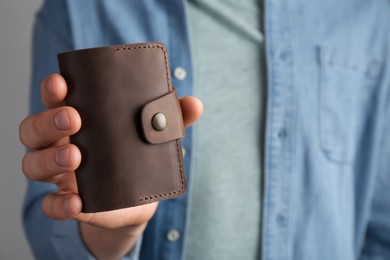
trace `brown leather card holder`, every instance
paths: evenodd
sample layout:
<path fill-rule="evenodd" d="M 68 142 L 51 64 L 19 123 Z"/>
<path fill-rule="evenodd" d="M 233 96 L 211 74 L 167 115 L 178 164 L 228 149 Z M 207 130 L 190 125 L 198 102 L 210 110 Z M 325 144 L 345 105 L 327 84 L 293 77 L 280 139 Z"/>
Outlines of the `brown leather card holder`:
<path fill-rule="evenodd" d="M 65 104 L 75 108 L 81 116 L 82 124 L 80 131 L 71 137 L 71 142 L 79 147 L 82 155 L 82 162 L 76 173 L 78 191 L 83 203 L 83 212 L 100 212 L 135 206 L 179 196 L 186 190 L 186 183 L 180 138 L 184 137 L 184 130 L 180 105 L 171 81 L 167 51 L 163 44 L 154 42 L 103 47 L 66 52 L 58 55 L 60 71 L 69 86 Z"/>

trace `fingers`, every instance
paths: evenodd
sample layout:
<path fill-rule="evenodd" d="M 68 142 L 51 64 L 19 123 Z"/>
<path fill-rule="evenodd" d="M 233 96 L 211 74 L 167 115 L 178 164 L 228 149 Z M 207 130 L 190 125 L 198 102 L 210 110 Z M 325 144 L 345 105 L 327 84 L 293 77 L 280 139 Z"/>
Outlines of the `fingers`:
<path fill-rule="evenodd" d="M 203 103 L 198 99 L 194 97 L 182 97 L 184 98 L 180 98 L 180 102 L 182 110 L 183 115 L 184 125 L 186 127 L 190 126 L 192 124 L 200 118 L 203 112 Z"/>
<path fill-rule="evenodd" d="M 61 75 L 57 74 L 50 74 L 43 80 L 42 81 L 40 86 L 41 94 L 41 98 L 44 105 L 49 108 L 53 108 L 58 107 L 64 105 L 64 100 L 67 93 L 67 87 L 66 83 L 64 79 Z"/>
<path fill-rule="evenodd" d="M 52 147 L 45 149 L 31 152 L 27 153 L 23 159 L 22 164 L 22 168 L 23 172 L 28 179 L 39 181 L 48 180 L 62 173 L 75 171 L 80 164 L 81 160 L 81 154 L 78 148 L 75 145 L 69 144 L 64 146 L 58 147 Z"/>
<path fill-rule="evenodd" d="M 48 217 L 53 219 L 62 220 L 73 218 L 77 217 L 81 212 L 82 204 L 80 197 L 77 194 L 71 193 L 66 194 L 50 193 L 43 199 L 42 206 L 43 213 Z"/>
<path fill-rule="evenodd" d="M 71 107 L 62 107 L 45 111 L 35 115 L 32 115 L 23 120 L 19 129 L 20 140 L 26 147 L 36 149 L 43 148 L 60 139 L 75 133 L 81 128 L 81 119 L 77 111 Z"/>
<path fill-rule="evenodd" d="M 115 210 L 96 213 L 83 213 L 77 216 L 76 219 L 82 222 L 88 223 L 97 226 L 113 229 L 119 228 L 124 226 L 135 225 L 141 225 L 145 223 L 150 220 L 153 216 L 158 206 L 158 202 L 154 202 L 152 203 L 128 208 L 124 208 Z"/>

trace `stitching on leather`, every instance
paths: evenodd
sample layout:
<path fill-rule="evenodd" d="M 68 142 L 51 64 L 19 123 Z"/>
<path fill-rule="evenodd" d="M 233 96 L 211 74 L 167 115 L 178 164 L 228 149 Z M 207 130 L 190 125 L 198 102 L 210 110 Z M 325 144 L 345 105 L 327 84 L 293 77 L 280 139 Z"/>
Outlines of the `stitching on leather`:
<path fill-rule="evenodd" d="M 115 48 L 115 52 L 126 51 L 128 51 L 142 49 L 158 48 L 162 50 L 163 51 L 165 64 L 166 70 L 166 77 L 167 81 L 168 91 L 170 91 L 169 87 L 170 85 L 168 67 L 168 62 L 166 50 L 161 46 L 157 45 L 141 45 L 143 46 L 129 47 L 123 47 Z"/>
<path fill-rule="evenodd" d="M 156 200 L 156 199 L 165 197 L 181 193 L 184 188 L 184 177 L 183 166 L 182 161 L 180 155 L 180 149 L 179 140 L 176 140 L 177 153 L 177 157 L 179 165 L 180 171 L 180 178 L 181 186 L 179 190 L 161 194 L 153 195 L 146 197 L 140 199 L 140 202 L 149 201 L 151 202 Z M 129 47 L 123 47 L 115 48 L 115 52 L 130 51 L 134 50 L 143 49 L 158 48 L 163 51 L 165 64 L 166 77 L 167 81 L 168 93 L 170 90 L 169 72 L 167 54 L 165 49 L 161 46 L 157 45 L 141 45 L 143 46 Z"/>

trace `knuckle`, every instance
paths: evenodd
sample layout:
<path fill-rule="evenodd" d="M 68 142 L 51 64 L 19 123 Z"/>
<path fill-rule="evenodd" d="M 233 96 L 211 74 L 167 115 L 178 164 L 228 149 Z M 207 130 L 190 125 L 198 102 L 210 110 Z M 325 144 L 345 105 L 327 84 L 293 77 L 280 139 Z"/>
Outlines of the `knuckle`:
<path fill-rule="evenodd" d="M 51 210 L 53 202 L 53 195 L 54 194 L 50 193 L 43 198 L 42 203 L 42 211 L 46 217 L 53 218 L 52 210 Z"/>
<path fill-rule="evenodd" d="M 50 165 L 52 164 L 45 154 L 45 152 L 39 151 L 33 151 L 25 155 L 22 161 L 22 170 L 24 174 L 28 179 L 36 181 L 41 181 L 46 179 L 49 174 L 52 170 L 50 169 L 54 168 Z"/>
<path fill-rule="evenodd" d="M 30 179 L 29 169 L 28 164 L 28 154 L 24 155 L 24 156 L 22 160 L 22 171 L 24 175 L 26 178 Z"/>
<path fill-rule="evenodd" d="M 54 193 L 50 193 L 43 199 L 42 204 L 42 210 L 44 214 L 48 217 L 52 219 L 62 220 L 67 219 L 63 216 L 63 212 L 61 209 L 61 195 Z"/>
<path fill-rule="evenodd" d="M 40 115 L 35 118 L 34 118 L 32 126 L 32 131 L 37 137 L 37 138 L 41 139 L 45 134 L 45 122 L 42 118 L 42 115 Z"/>
<path fill-rule="evenodd" d="M 41 157 L 37 160 L 38 166 L 38 170 L 41 172 L 48 172 L 50 168 L 49 165 L 50 165 L 46 159 L 47 158 Z"/>
<path fill-rule="evenodd" d="M 25 130 L 26 126 L 26 122 L 27 118 L 25 119 L 20 123 L 18 131 L 19 131 L 19 139 L 22 144 L 26 147 L 28 147 L 28 143 L 26 139 L 26 132 Z"/>

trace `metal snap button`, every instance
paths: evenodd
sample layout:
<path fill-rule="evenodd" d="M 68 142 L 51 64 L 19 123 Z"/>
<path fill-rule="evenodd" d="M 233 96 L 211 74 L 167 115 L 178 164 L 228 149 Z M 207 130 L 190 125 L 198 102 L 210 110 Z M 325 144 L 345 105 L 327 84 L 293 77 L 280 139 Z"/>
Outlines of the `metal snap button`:
<path fill-rule="evenodd" d="M 162 131 L 166 129 L 167 128 L 168 120 L 165 114 L 159 112 L 155 114 L 152 119 L 152 125 L 154 129 L 158 131 Z"/>

